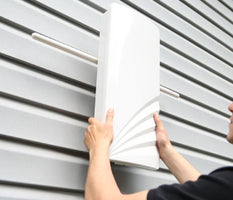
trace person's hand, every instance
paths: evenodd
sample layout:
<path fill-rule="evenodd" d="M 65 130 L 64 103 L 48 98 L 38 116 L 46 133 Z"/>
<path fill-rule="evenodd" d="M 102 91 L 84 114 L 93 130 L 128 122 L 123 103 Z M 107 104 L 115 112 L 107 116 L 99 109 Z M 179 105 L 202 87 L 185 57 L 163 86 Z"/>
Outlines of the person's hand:
<path fill-rule="evenodd" d="M 169 148 L 172 148 L 172 145 L 169 138 L 164 126 L 160 118 L 156 112 L 153 116 L 154 117 L 154 121 L 156 125 L 155 132 L 156 130 L 156 144 L 159 152 L 160 158 L 164 159 L 163 158 L 163 157 L 166 152 Z"/>
<path fill-rule="evenodd" d="M 104 148 L 105 150 L 109 150 L 109 147 L 113 139 L 113 119 L 114 113 L 113 109 L 109 109 L 107 112 L 106 119 L 105 123 L 102 123 L 96 119 L 91 117 L 91 118 L 87 119 L 90 124 L 87 128 L 85 135 L 84 143 L 89 152 L 95 150 L 99 148 Z"/>

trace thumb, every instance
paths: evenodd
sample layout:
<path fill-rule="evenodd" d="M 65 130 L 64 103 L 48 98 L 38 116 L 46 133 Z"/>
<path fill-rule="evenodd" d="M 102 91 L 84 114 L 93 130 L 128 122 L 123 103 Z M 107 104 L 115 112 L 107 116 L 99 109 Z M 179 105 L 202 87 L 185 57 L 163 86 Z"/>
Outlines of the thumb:
<path fill-rule="evenodd" d="M 111 107 L 110 109 L 108 109 L 106 117 L 106 123 L 112 123 L 114 115 L 114 111 Z"/>
<path fill-rule="evenodd" d="M 154 121 L 157 127 L 158 128 L 162 128 L 163 126 L 163 124 L 160 118 L 157 113 L 154 113 L 153 118 L 154 116 Z"/>

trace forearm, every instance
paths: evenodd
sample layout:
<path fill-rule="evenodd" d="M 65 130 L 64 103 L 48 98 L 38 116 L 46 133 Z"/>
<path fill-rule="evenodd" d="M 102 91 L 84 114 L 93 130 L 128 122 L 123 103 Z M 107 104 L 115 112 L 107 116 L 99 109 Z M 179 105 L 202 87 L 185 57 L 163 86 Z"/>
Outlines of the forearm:
<path fill-rule="evenodd" d="M 115 181 L 114 177 L 112 173 L 111 167 L 108 154 L 108 148 L 102 147 L 104 148 L 98 148 L 95 150 L 90 152 L 90 160 L 85 190 L 85 199 L 88 200 L 108 200 L 110 199 L 115 200 L 113 199 L 121 200 L 123 196 L 120 191 Z"/>
<path fill-rule="evenodd" d="M 90 157 L 89 162 L 89 166 L 86 183 L 85 190 L 85 200 L 142 200 L 146 200 L 147 195 L 148 191 L 144 191 L 132 194 L 126 195 L 122 195 L 117 185 L 112 172 L 109 157 L 109 147 L 113 138 L 113 110 L 109 109 L 107 113 L 105 123 L 102 123 L 94 118 L 89 118 L 88 121 L 91 124 L 87 128 L 84 141 L 85 145 L 89 151 L 89 155 Z"/>
<path fill-rule="evenodd" d="M 177 179 L 181 184 L 187 181 L 194 181 L 198 179 L 198 178 L 201 174 L 180 154 L 175 150 L 173 146 L 171 146 L 165 149 L 161 155 L 161 157 L 164 162 L 172 173 Z"/>

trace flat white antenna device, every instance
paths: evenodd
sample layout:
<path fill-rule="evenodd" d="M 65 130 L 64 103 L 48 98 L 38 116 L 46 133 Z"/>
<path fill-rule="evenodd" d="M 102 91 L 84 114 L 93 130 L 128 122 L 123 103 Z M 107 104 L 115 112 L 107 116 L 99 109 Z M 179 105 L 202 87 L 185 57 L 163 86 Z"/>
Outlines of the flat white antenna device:
<path fill-rule="evenodd" d="M 95 113 L 95 117 L 104 123 L 108 108 L 114 108 L 114 139 L 110 148 L 110 160 L 119 164 L 138 166 L 153 169 L 158 169 L 159 165 L 159 156 L 155 144 L 156 140 L 155 127 L 153 119 L 153 112 L 159 112 L 160 78 L 160 73 L 159 68 L 160 64 L 159 53 L 160 38 L 158 29 L 151 19 L 136 11 L 128 7 L 119 4 L 113 3 L 103 16 L 103 20 L 100 31 L 99 52 L 96 92 Z"/>

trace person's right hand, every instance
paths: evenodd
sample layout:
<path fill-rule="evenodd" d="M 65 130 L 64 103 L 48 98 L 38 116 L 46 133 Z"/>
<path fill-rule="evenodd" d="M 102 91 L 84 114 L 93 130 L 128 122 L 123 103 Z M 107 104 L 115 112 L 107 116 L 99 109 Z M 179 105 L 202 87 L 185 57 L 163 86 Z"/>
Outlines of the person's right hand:
<path fill-rule="evenodd" d="M 160 118 L 157 113 L 154 113 L 153 118 L 154 116 L 154 121 L 156 125 L 155 132 L 156 130 L 156 145 L 158 149 L 160 157 L 161 158 L 163 159 L 163 156 L 169 148 L 172 148 L 172 145 L 169 138 L 164 126 Z"/>
<path fill-rule="evenodd" d="M 109 109 L 106 115 L 106 119 L 105 123 L 100 122 L 100 121 L 95 118 L 91 117 L 87 120 L 90 124 L 87 128 L 85 135 L 84 143 L 89 152 L 94 151 L 97 149 L 104 149 L 108 151 L 111 143 L 113 139 L 113 119 L 114 113 L 113 109 Z"/>

